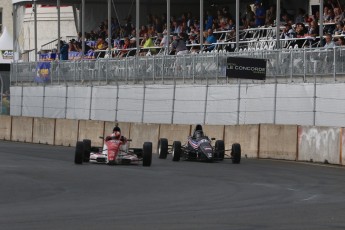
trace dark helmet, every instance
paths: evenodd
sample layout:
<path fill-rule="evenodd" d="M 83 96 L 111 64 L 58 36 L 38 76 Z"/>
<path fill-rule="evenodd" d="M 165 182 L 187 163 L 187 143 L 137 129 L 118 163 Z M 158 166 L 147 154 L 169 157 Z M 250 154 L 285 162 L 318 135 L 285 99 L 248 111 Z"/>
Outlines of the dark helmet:
<path fill-rule="evenodd" d="M 203 129 L 202 130 L 202 125 L 201 124 L 197 124 L 195 128 L 195 131 L 200 130 L 202 131 Z"/>
<path fill-rule="evenodd" d="M 117 125 L 113 128 L 113 132 L 117 132 L 115 131 L 120 132 L 121 132 L 121 130 Z"/>

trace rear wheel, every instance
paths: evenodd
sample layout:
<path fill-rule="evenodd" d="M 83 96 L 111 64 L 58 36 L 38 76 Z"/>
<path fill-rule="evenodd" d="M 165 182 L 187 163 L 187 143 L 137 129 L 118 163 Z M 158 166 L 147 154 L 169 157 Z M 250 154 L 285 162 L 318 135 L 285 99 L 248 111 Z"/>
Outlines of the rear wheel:
<path fill-rule="evenodd" d="M 75 154 L 75 158 L 74 160 L 75 164 L 81 164 L 83 163 L 84 153 L 84 143 L 81 141 L 77 141 L 76 145 Z"/>
<path fill-rule="evenodd" d="M 152 142 L 145 142 L 143 146 L 143 166 L 151 166 L 152 160 Z"/>
<path fill-rule="evenodd" d="M 216 160 L 222 160 L 220 161 L 224 160 L 225 150 L 225 145 L 223 140 L 217 140 L 215 143 L 215 156 Z"/>
<path fill-rule="evenodd" d="M 232 163 L 237 164 L 239 164 L 241 160 L 241 145 L 238 143 L 234 143 L 232 146 L 231 153 L 232 159 Z"/>
<path fill-rule="evenodd" d="M 172 156 L 173 156 L 172 160 L 175 161 L 179 161 L 181 156 L 182 149 L 181 148 L 181 142 L 179 141 L 175 141 L 173 142 L 172 151 Z"/>
<path fill-rule="evenodd" d="M 158 155 L 160 159 L 165 159 L 167 158 L 168 150 L 168 140 L 165 138 L 160 138 L 158 143 L 157 150 Z"/>
<path fill-rule="evenodd" d="M 90 160 L 91 144 L 91 140 L 87 139 L 83 139 L 84 151 L 83 161 L 85 162 L 89 162 Z"/>

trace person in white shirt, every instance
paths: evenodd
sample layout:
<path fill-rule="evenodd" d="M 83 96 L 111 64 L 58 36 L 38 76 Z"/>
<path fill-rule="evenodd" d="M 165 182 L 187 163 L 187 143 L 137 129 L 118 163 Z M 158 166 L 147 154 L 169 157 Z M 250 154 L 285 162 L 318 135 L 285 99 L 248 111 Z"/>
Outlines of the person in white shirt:
<path fill-rule="evenodd" d="M 325 42 L 326 42 L 324 46 L 324 48 L 334 48 L 335 46 L 335 44 L 332 38 L 332 35 L 330 34 L 326 34 L 325 38 Z"/>

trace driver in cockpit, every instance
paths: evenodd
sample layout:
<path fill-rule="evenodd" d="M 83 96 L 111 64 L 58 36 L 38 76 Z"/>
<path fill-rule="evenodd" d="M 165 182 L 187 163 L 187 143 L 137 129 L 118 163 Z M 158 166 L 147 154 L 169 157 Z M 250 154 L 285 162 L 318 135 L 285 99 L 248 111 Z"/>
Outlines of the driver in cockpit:
<path fill-rule="evenodd" d="M 194 139 L 198 139 L 205 136 L 204 135 L 204 134 L 202 126 L 203 125 L 197 124 L 194 130 L 192 138 Z"/>

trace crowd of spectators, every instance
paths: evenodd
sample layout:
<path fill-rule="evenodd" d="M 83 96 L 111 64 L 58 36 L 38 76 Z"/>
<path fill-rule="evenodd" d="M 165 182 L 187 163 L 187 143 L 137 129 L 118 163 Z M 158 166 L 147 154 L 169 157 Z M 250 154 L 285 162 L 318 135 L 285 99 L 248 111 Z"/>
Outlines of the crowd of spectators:
<path fill-rule="evenodd" d="M 216 48 L 215 43 L 220 41 L 224 42 L 235 41 L 236 22 L 236 18 L 230 14 L 227 6 L 212 7 L 206 10 L 203 23 L 204 29 L 203 39 L 204 43 L 200 46 L 200 24 L 199 19 L 190 12 L 183 13 L 177 17 L 172 16 L 170 22 L 171 33 L 172 37 L 167 36 L 166 14 L 158 15 L 148 14 L 146 25 L 141 25 L 139 33 L 140 41 L 140 52 L 135 50 L 136 46 L 136 32 L 131 15 L 127 17 L 123 24 L 120 24 L 119 19 L 111 18 L 111 25 L 108 25 L 108 20 L 105 20 L 100 23 L 99 27 L 85 34 L 85 53 L 92 51 L 95 57 L 104 57 L 108 48 L 108 28 L 111 27 L 111 53 L 113 57 L 123 57 L 135 55 L 153 55 L 165 51 L 164 47 L 169 46 L 169 54 L 183 54 L 201 51 L 201 47 L 203 50 L 210 51 Z M 318 38 L 320 30 L 319 26 L 321 19 L 324 24 L 323 31 L 327 38 L 319 40 L 325 45 L 330 46 L 327 40 L 331 39 L 333 45 L 343 45 L 345 33 L 345 16 L 342 5 L 339 5 L 339 1 L 329 0 L 325 1 L 322 18 L 317 10 L 313 15 L 308 15 L 305 9 L 299 8 L 295 15 L 285 9 L 281 9 L 280 22 L 282 29 L 280 36 L 281 39 L 296 39 L 296 43 L 300 48 L 304 43 L 299 41 L 295 38 L 309 38 L 311 37 Z M 239 22 L 240 30 L 265 27 L 274 27 L 276 24 L 276 5 L 265 6 L 260 0 L 255 0 L 253 3 L 246 6 L 245 11 L 240 14 Z M 81 52 L 81 33 L 79 33 L 78 38 L 69 42 L 69 52 Z M 226 46 L 227 51 L 233 51 L 236 47 L 230 46 Z"/>

